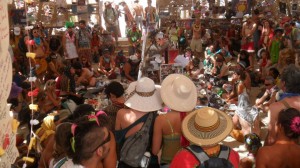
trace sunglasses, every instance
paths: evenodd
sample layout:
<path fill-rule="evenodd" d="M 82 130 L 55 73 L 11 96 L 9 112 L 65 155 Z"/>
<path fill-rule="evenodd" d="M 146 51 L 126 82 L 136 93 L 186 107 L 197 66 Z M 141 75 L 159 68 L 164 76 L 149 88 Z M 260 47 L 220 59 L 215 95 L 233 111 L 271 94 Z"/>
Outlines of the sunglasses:
<path fill-rule="evenodd" d="M 38 33 L 38 31 L 33 31 L 33 33 Z"/>
<path fill-rule="evenodd" d="M 96 151 L 98 148 L 109 142 L 110 142 L 111 139 L 110 132 L 108 132 L 108 135 L 106 139 L 101 143 L 99 143 L 101 144 L 97 146 L 92 152 Z"/>

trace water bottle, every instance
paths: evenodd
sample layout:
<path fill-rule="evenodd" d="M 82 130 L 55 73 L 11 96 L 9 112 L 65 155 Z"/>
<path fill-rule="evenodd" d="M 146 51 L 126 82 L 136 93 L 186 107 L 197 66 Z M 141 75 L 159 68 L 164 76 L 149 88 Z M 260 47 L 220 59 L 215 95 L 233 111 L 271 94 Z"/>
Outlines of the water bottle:
<path fill-rule="evenodd" d="M 141 163 L 141 167 L 143 168 L 147 168 L 150 162 L 150 158 L 151 156 L 150 152 L 145 152 L 143 157 L 142 158 Z"/>

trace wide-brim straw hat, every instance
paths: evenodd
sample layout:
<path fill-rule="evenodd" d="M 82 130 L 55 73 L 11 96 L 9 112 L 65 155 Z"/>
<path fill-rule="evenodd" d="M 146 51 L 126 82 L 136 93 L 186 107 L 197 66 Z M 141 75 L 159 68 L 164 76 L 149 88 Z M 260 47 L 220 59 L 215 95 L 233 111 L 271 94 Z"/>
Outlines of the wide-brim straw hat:
<path fill-rule="evenodd" d="M 162 104 L 163 104 L 160 93 L 160 86 L 155 84 L 153 80 L 149 78 L 145 77 L 144 77 L 139 80 L 131 83 L 126 91 L 126 98 L 125 105 L 130 108 L 138 111 L 145 112 L 149 112 L 156 111 L 162 109 Z"/>
<path fill-rule="evenodd" d="M 223 140 L 229 135 L 233 128 L 233 124 L 230 116 L 229 116 L 225 113 L 219 110 L 209 107 L 203 107 L 203 108 L 196 110 L 185 117 L 185 118 L 182 123 L 182 130 L 184 137 L 188 140 L 193 144 L 201 146 L 211 146 L 217 144 Z"/>
<path fill-rule="evenodd" d="M 171 74 L 164 79 L 161 85 L 161 96 L 164 103 L 170 108 L 177 111 L 184 112 L 188 112 L 192 111 L 195 107 L 197 102 L 197 90 L 195 84 L 187 77 L 181 74 Z"/>

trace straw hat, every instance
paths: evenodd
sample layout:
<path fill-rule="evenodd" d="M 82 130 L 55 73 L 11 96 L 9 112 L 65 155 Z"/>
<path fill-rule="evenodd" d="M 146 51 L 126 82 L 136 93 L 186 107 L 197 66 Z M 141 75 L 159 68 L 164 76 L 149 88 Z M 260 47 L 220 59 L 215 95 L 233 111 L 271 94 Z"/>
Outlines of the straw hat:
<path fill-rule="evenodd" d="M 203 107 L 203 108 L 196 110 L 190 114 L 186 116 L 182 123 L 182 131 L 184 136 L 192 143 L 196 145 L 203 146 L 209 146 L 217 144 L 227 137 L 230 133 L 232 131 L 233 125 L 231 118 L 228 115 L 221 111 L 210 107 Z"/>
<path fill-rule="evenodd" d="M 197 100 L 197 92 L 196 87 L 192 81 L 187 77 L 183 75 L 179 74 L 171 74 L 164 79 L 161 85 L 161 96 L 164 103 L 170 108 L 177 111 L 186 112 L 192 111 L 195 108 Z"/>
<path fill-rule="evenodd" d="M 160 92 L 160 86 L 156 85 L 152 79 L 145 77 L 144 77 L 139 80 L 131 83 L 126 91 L 126 101 L 124 104 L 129 108 L 143 112 L 149 112 L 156 111 L 160 109 L 162 109 L 162 105 L 163 103 L 161 99 Z"/>

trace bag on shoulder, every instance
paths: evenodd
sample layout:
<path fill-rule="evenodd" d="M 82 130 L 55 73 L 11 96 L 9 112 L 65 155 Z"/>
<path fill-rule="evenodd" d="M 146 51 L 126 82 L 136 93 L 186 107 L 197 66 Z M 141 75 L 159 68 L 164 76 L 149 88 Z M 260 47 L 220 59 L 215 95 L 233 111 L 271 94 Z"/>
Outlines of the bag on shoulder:
<path fill-rule="evenodd" d="M 152 125 L 153 117 L 154 119 L 154 115 L 152 112 L 148 114 L 148 116 L 141 129 L 133 135 L 132 135 L 126 139 L 125 143 L 124 143 L 120 153 L 120 161 L 125 163 L 130 166 L 135 167 L 144 167 L 142 162 L 142 158 L 143 158 L 149 144 L 150 133 L 150 129 Z"/>
<path fill-rule="evenodd" d="M 228 160 L 230 152 L 230 148 L 226 146 L 221 145 L 221 149 L 218 157 L 209 157 L 200 146 L 192 145 L 189 146 L 185 148 L 190 152 L 197 158 L 200 163 L 200 165 L 196 167 L 199 168 L 232 168 L 234 167 L 230 161 Z"/>

